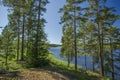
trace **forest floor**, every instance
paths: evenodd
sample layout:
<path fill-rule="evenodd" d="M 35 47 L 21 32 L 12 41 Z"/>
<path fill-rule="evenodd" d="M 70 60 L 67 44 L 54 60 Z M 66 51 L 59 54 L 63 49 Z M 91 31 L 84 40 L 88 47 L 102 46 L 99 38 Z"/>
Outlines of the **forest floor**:
<path fill-rule="evenodd" d="M 9 72 L 6 74 L 0 75 L 0 80 L 71 80 L 69 79 L 65 76 L 61 74 L 54 72 L 42 69 L 30 69 L 28 70 L 23 70 L 19 71 Z"/>
<path fill-rule="evenodd" d="M 51 56 L 48 58 L 51 60 L 50 65 L 42 68 L 29 68 L 31 69 L 22 68 L 20 64 L 16 64 L 16 62 L 12 62 L 10 66 L 9 64 L 9 69 L 10 67 L 9 71 L 8 71 L 4 74 L 0 74 L 0 80 L 109 80 L 108 78 L 104 78 L 102 77 L 97 73 L 90 71 L 84 71 L 80 69 L 80 66 L 77 71 L 74 70 L 74 66 L 72 63 L 68 69 L 67 64 L 67 62 L 61 61 L 56 59 Z"/>

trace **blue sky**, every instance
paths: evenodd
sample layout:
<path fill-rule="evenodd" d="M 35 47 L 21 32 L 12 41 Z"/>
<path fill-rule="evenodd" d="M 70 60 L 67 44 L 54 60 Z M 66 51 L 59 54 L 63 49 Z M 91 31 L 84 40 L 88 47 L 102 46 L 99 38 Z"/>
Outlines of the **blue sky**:
<path fill-rule="evenodd" d="M 0 6 L 0 26 L 5 26 L 8 22 L 7 17 L 7 15 L 8 11 L 7 13 L 7 8 L 3 6 Z"/>
<path fill-rule="evenodd" d="M 46 25 L 45 30 L 48 36 L 48 41 L 49 39 L 50 43 L 60 43 L 61 42 L 62 30 L 62 26 L 58 23 L 60 22 L 60 18 L 61 14 L 59 13 L 58 12 L 61 7 L 63 7 L 64 3 L 65 5 L 65 0 L 49 0 L 50 2 L 47 6 L 47 13 L 45 15 L 45 19 L 46 19 L 48 23 Z"/>
<path fill-rule="evenodd" d="M 47 21 L 45 29 L 45 33 L 46 32 L 48 37 L 47 37 L 49 42 L 52 43 L 59 43 L 61 42 L 62 32 L 62 26 L 58 23 L 60 22 L 60 18 L 61 14 L 59 13 L 58 12 L 61 7 L 63 7 L 63 4 L 64 6 L 66 0 L 48 0 L 51 2 L 46 6 L 47 10 L 47 11 L 44 16 Z M 7 13 L 7 8 L 3 7 L 5 6 L 0 6 L 0 26 L 4 26 L 7 25 L 8 22 L 7 17 L 8 11 Z M 108 0 L 107 5 L 110 6 L 115 7 L 117 11 L 117 12 L 115 13 L 120 14 L 120 0 Z M 115 23 L 115 25 L 120 27 L 120 20 L 117 20 Z"/>

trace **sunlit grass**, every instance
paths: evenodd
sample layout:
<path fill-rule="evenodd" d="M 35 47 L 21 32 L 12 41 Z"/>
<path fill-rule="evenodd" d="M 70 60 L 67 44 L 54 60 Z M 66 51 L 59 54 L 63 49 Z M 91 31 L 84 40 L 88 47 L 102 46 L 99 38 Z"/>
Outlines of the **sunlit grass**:
<path fill-rule="evenodd" d="M 50 54 L 48 58 L 49 59 L 51 63 L 55 64 L 60 67 L 63 67 L 68 69 L 71 68 L 69 69 L 74 69 L 74 64 L 70 64 L 69 68 L 68 65 L 68 63 L 67 62 L 62 60 L 59 60 L 56 58 L 52 56 L 54 55 Z M 81 69 L 81 66 L 78 66 L 78 69 Z"/>
<path fill-rule="evenodd" d="M 23 69 L 23 66 L 15 61 L 8 61 L 7 68 L 8 71 L 14 71 L 18 70 Z M 5 62 L 1 61 L 0 62 L 0 66 L 1 64 L 0 68 L 1 70 L 5 70 L 6 69 L 6 65 Z"/>
<path fill-rule="evenodd" d="M 89 70 L 86 71 L 82 70 L 81 66 L 78 66 L 78 70 L 76 72 L 74 69 L 74 64 L 70 64 L 70 67 L 67 66 L 67 62 L 65 61 L 59 60 L 52 56 L 54 55 L 50 54 L 48 58 L 49 58 L 49 59 L 52 64 L 51 64 L 53 68 L 53 70 L 56 70 L 54 71 L 59 72 L 65 75 L 66 73 L 67 75 L 65 76 L 71 77 L 71 75 L 73 79 L 80 80 L 109 80 L 111 79 L 100 76 L 100 74 L 93 72 Z"/>
<path fill-rule="evenodd" d="M 8 61 L 9 65 L 8 63 L 9 70 L 8 70 L 7 74 L 0 75 L 0 80 L 110 80 L 109 78 L 105 78 L 101 76 L 100 75 L 100 74 L 90 71 L 83 71 L 80 66 L 78 66 L 78 70 L 76 72 L 74 69 L 74 64 L 70 64 L 70 67 L 68 67 L 67 62 L 59 60 L 52 56 L 54 55 L 50 54 L 49 53 L 48 60 L 50 61 L 49 65 L 46 66 L 41 68 L 31 68 L 27 69 L 25 68 L 20 64 L 16 63 L 16 61 Z M 2 65 L 2 62 L 0 62 L 0 65 Z M 0 69 L 4 69 L 2 68 L 0 67 Z"/>

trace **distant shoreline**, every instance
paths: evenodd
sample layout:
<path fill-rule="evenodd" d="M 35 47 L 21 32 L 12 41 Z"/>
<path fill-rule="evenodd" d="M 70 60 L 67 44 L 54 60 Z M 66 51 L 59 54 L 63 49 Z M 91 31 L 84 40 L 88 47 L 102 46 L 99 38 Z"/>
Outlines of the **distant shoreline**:
<path fill-rule="evenodd" d="M 60 44 L 49 44 L 50 47 L 60 47 L 62 45 Z"/>

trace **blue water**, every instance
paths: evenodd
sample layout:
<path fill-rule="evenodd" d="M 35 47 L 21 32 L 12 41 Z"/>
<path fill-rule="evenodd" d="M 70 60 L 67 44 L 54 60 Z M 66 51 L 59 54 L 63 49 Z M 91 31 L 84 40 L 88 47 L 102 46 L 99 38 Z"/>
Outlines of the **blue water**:
<path fill-rule="evenodd" d="M 67 60 L 61 57 L 60 56 L 60 49 L 62 48 L 58 47 L 52 47 L 48 50 L 53 53 L 55 58 L 66 61 Z M 85 68 L 85 66 L 84 62 L 85 64 L 84 55 L 80 55 L 82 56 L 79 56 L 77 62 L 78 60 L 78 65 L 80 65 L 84 71 Z M 92 57 L 91 56 L 87 56 L 86 59 L 87 65 L 87 69 L 92 70 L 93 67 L 92 62 Z M 98 71 L 99 71 L 98 66 L 98 64 L 95 64 L 95 70 Z M 116 76 L 116 80 L 120 80 L 120 75 L 116 75 L 115 78 Z M 116 62 L 115 64 L 119 66 L 120 66 L 120 62 Z M 115 71 L 115 72 L 120 74 L 120 70 L 119 72 L 116 68 Z M 120 53 L 120 52 L 119 48 L 118 50 L 116 50 L 114 51 L 119 53 Z M 70 62 L 74 64 L 74 59 Z M 111 77 L 111 75 L 112 74 L 108 73 L 108 76 Z"/>
<path fill-rule="evenodd" d="M 65 58 L 60 57 L 60 47 L 53 47 L 48 50 L 53 53 L 55 58 L 58 58 L 56 59 L 67 61 Z M 84 63 L 85 59 L 84 61 L 84 55 L 80 55 L 82 56 L 78 56 L 77 60 L 78 62 L 77 61 L 78 65 L 79 65 L 83 68 L 81 69 L 85 69 L 85 63 L 84 65 L 85 61 Z M 86 60 L 87 64 L 86 62 L 87 66 L 87 69 L 92 70 L 92 65 L 93 67 L 92 62 L 92 57 L 90 56 L 86 56 Z M 75 60 L 74 62 L 74 59 L 70 62 L 74 64 Z M 96 64 L 96 66 L 97 66 L 97 65 Z"/>

